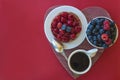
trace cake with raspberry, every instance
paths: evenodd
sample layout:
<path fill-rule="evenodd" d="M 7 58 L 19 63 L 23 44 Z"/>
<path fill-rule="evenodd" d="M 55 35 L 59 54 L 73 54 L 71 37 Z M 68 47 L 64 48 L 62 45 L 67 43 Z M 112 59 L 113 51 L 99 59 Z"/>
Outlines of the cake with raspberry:
<path fill-rule="evenodd" d="M 62 12 L 60 13 L 56 16 L 55 17 L 52 22 L 51 25 L 51 29 L 52 33 L 57 40 L 64 42 L 69 42 L 77 38 L 77 35 L 78 37 L 81 31 L 81 23 L 79 18 L 78 17 L 78 16 L 71 12 Z"/>

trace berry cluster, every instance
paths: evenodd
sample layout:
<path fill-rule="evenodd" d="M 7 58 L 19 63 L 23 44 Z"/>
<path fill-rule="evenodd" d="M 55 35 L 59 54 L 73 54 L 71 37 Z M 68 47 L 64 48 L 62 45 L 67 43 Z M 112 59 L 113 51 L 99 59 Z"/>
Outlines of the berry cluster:
<path fill-rule="evenodd" d="M 81 30 L 80 21 L 79 19 L 75 14 L 67 12 L 62 12 L 54 18 L 51 24 L 51 30 L 54 36 L 60 41 L 64 42 L 68 42 L 75 39 L 77 37 L 78 33 L 80 33 Z"/>
<path fill-rule="evenodd" d="M 116 30 L 115 23 L 112 21 L 106 18 L 95 18 L 97 19 L 93 19 L 88 26 L 87 31 L 86 31 L 88 39 L 92 44 L 96 46 L 101 47 L 107 48 L 108 47 L 114 42 L 116 34 Z"/>

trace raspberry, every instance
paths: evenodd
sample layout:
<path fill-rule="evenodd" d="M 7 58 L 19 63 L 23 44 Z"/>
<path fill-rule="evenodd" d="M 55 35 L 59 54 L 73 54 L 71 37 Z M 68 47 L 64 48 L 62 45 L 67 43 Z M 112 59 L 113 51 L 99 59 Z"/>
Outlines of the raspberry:
<path fill-rule="evenodd" d="M 104 25 L 107 24 L 109 25 L 110 24 L 109 20 L 105 20 L 103 23 Z"/>
<path fill-rule="evenodd" d="M 80 25 L 79 24 L 79 22 L 74 21 L 73 23 L 73 27 Z"/>
<path fill-rule="evenodd" d="M 104 42 L 108 45 L 109 45 L 113 42 L 112 41 L 110 38 L 106 41 Z"/>
<path fill-rule="evenodd" d="M 65 34 L 65 31 L 61 29 L 59 31 L 60 36 L 61 35 Z"/>
<path fill-rule="evenodd" d="M 58 40 L 62 40 L 61 36 L 63 35 L 58 34 L 57 37 Z"/>
<path fill-rule="evenodd" d="M 57 21 L 54 20 L 51 25 L 52 27 L 56 27 L 57 25 Z"/>
<path fill-rule="evenodd" d="M 68 17 L 68 12 L 62 12 L 60 15 L 65 18 L 67 19 Z"/>
<path fill-rule="evenodd" d="M 66 23 L 67 21 L 67 19 L 63 17 L 61 17 L 61 21 L 62 23 Z"/>
<path fill-rule="evenodd" d="M 70 37 L 71 39 L 75 39 L 76 37 L 76 35 L 75 34 L 71 34 Z"/>
<path fill-rule="evenodd" d="M 54 20 L 58 22 L 60 22 L 61 18 L 60 14 L 59 16 L 56 16 Z"/>
<path fill-rule="evenodd" d="M 74 25 L 73 24 L 73 21 L 72 20 L 68 20 L 67 24 L 70 26 Z"/>
<path fill-rule="evenodd" d="M 101 39 L 104 41 L 107 41 L 109 37 L 108 38 L 108 34 L 104 33 L 101 35 Z"/>
<path fill-rule="evenodd" d="M 71 14 L 68 15 L 68 20 L 72 20 L 73 21 L 74 20 L 74 16 Z"/>
<path fill-rule="evenodd" d="M 81 31 L 81 27 L 80 26 L 76 26 L 75 29 L 76 33 L 80 32 Z"/>
<path fill-rule="evenodd" d="M 103 29 L 106 30 L 110 30 L 110 28 L 109 24 L 104 24 L 104 25 Z"/>
<path fill-rule="evenodd" d="M 57 27 L 59 30 L 62 26 L 62 23 L 60 21 L 57 25 Z"/>
<path fill-rule="evenodd" d="M 69 40 L 69 38 L 64 36 L 62 38 L 63 43 L 64 42 L 68 42 Z"/>

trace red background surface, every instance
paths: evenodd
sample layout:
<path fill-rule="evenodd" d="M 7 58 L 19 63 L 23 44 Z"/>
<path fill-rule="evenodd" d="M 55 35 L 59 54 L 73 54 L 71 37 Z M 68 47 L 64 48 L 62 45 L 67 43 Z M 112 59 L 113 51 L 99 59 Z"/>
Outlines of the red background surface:
<path fill-rule="evenodd" d="M 73 80 L 73 79 L 64 69 L 58 61 L 53 53 L 53 52 L 45 36 L 44 31 L 44 15 L 47 9 L 52 6 L 57 5 L 65 5 L 63 4 L 74 6 L 80 9 L 91 6 L 100 6 L 106 9 L 110 14 L 111 14 L 113 21 L 114 19 L 117 24 L 120 31 L 120 1 L 118 0 L 0 0 L 0 80 Z M 119 37 L 115 45 L 110 48 L 105 50 L 103 54 L 89 72 L 77 79 L 78 80 L 120 80 L 120 48 L 120 37 Z"/>

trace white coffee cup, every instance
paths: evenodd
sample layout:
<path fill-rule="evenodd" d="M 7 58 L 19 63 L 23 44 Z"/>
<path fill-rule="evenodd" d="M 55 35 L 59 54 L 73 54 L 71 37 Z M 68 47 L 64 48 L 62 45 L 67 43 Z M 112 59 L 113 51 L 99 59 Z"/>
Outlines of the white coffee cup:
<path fill-rule="evenodd" d="M 87 51 L 82 49 L 78 49 L 80 50 L 76 50 L 71 53 L 68 58 L 68 66 L 71 71 L 76 74 L 78 74 L 78 75 L 87 73 L 90 69 L 92 65 L 92 59 L 91 58 L 95 56 L 98 50 L 99 49 L 92 49 Z M 77 69 L 80 69 L 80 65 L 81 67 L 82 68 L 84 67 L 82 66 L 87 67 L 85 69 L 81 71 L 77 70 L 76 71 L 75 68 L 72 66 L 75 66 L 74 63 L 76 64 L 76 70 Z M 86 59 L 86 64 L 84 60 Z M 77 61 L 77 60 L 81 60 L 79 61 L 81 62 Z M 85 56 L 84 57 L 84 58 L 81 57 Z M 82 62 L 83 60 L 84 62 L 85 63 Z M 89 61 L 89 65 L 88 63 Z M 76 56 L 76 57 L 75 58 L 75 56 Z M 80 59 L 80 58 L 81 58 L 82 59 Z M 74 64 L 72 64 L 72 63 L 73 63 Z M 82 64 L 80 64 L 80 63 L 81 63 Z M 73 68 L 74 68 L 74 69 L 73 69 Z"/>

